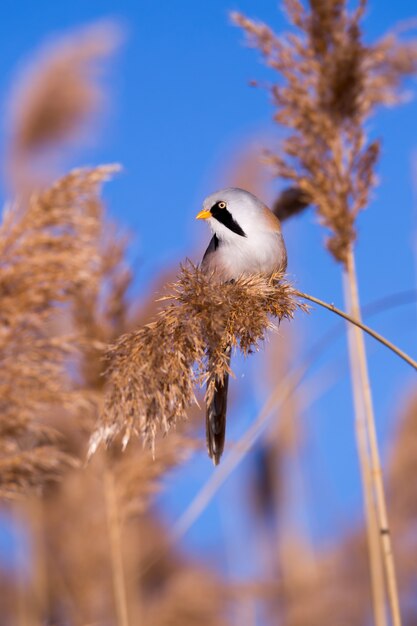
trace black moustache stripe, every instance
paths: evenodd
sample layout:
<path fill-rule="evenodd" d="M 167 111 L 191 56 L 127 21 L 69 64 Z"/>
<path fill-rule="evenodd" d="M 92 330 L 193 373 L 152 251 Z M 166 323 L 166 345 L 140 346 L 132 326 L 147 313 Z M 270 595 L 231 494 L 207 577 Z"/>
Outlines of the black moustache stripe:
<path fill-rule="evenodd" d="M 225 208 L 222 209 L 218 207 L 218 204 L 215 204 L 211 209 L 211 213 L 214 218 L 235 233 L 243 237 L 247 237 L 245 233 L 239 225 L 233 218 L 230 212 Z"/>

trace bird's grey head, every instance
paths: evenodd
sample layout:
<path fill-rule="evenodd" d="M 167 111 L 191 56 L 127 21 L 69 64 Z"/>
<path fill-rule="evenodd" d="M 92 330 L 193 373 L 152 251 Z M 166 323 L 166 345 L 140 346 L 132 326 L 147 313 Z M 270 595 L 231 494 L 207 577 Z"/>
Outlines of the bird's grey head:
<path fill-rule="evenodd" d="M 223 239 L 232 239 L 238 237 L 249 237 L 251 233 L 266 225 L 267 221 L 271 229 L 271 219 L 275 220 L 274 216 L 269 210 L 256 196 L 249 192 L 239 188 L 226 188 L 208 196 L 203 203 L 203 210 L 197 215 L 197 219 L 204 219 L 208 220 L 210 227 L 217 236 Z"/>

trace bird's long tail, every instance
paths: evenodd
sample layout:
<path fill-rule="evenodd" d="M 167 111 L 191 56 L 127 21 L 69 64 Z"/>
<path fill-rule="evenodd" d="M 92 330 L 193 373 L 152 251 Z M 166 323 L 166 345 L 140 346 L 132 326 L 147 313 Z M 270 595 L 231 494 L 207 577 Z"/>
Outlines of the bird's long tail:
<path fill-rule="evenodd" d="M 214 465 L 218 465 L 223 451 L 225 442 L 226 426 L 227 398 L 228 392 L 229 374 L 226 372 L 222 381 L 217 378 L 215 380 L 215 389 L 213 399 L 207 404 L 206 411 L 206 434 L 208 454 L 213 461 Z M 228 365 L 230 364 L 231 346 L 225 347 L 225 354 Z M 210 366 L 210 355 L 209 357 L 209 368 Z"/>

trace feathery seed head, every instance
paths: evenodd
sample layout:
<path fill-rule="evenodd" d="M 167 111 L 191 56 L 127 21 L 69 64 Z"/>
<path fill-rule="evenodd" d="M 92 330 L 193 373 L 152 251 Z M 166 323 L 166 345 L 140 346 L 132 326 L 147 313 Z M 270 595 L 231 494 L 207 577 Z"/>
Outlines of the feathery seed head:
<path fill-rule="evenodd" d="M 245 354 L 256 348 L 272 325 L 271 316 L 279 321 L 285 317 L 291 318 L 297 308 L 305 308 L 297 302 L 294 290 L 281 274 L 267 277 L 261 275 L 238 279 L 233 283 L 219 284 L 211 276 L 189 263 L 182 267 L 178 281 L 171 286 L 171 294 L 163 299 L 165 304 L 154 321 L 140 329 L 124 336 L 108 350 L 108 390 L 106 404 L 98 429 L 91 442 L 91 451 L 97 447 L 98 439 L 110 440 L 118 433 L 123 432 L 127 441 L 132 432 L 140 434 L 147 443 L 153 444 L 156 432 L 160 428 L 165 432 L 180 419 L 184 418 L 187 410 L 195 400 L 194 384 L 203 384 L 207 379 L 222 378 L 229 368 L 223 347 L 229 344 L 238 348 Z M 206 348 L 211 352 L 211 372 L 207 371 Z M 210 384 L 207 393 L 209 399 L 214 390 Z"/>
<path fill-rule="evenodd" d="M 278 36 L 266 25 L 257 23 L 237 13 L 232 14 L 233 21 L 245 30 L 251 43 L 260 49 L 268 65 L 279 74 L 279 81 L 271 87 L 271 92 L 276 111 L 274 119 L 290 130 L 288 136 L 283 140 L 279 154 L 270 153 L 267 158 L 279 176 L 288 180 L 316 206 L 319 218 L 331 234 L 327 242 L 328 249 L 338 261 L 345 262 L 347 249 L 356 236 L 355 221 L 358 214 L 368 203 L 371 190 L 375 182 L 375 167 L 379 153 L 379 141 L 367 141 L 365 123 L 377 106 L 398 102 L 401 98 L 399 90 L 403 78 L 417 72 L 417 46 L 415 42 L 401 43 L 392 35 L 384 38 L 372 45 L 365 45 L 362 38 L 361 21 L 366 5 L 366 0 L 361 0 L 355 10 L 349 12 L 346 0 L 310 0 L 308 8 L 298 0 L 287 0 L 285 4 L 290 21 L 297 31 Z"/>

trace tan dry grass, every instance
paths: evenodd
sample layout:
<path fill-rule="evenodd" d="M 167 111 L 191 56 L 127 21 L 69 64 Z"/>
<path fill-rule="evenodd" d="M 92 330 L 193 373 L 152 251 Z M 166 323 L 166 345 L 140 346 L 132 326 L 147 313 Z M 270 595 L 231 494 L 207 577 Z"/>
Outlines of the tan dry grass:
<path fill-rule="evenodd" d="M 120 28 L 110 22 L 102 22 L 72 32 L 65 37 L 61 36 L 40 47 L 15 82 L 8 105 L 9 142 L 6 160 L 7 184 L 19 195 L 28 194 L 41 181 L 49 180 L 57 175 L 56 164 L 63 156 L 62 146 L 74 145 L 87 134 L 91 134 L 91 126 L 96 123 L 106 101 L 106 97 L 102 79 L 106 65 L 118 46 L 121 38 Z"/>
<path fill-rule="evenodd" d="M 101 205 L 98 195 L 101 184 L 115 171 L 114 165 L 100 168 L 74 171 L 43 192 L 32 194 L 26 205 L 12 205 L 6 210 L 0 230 L 0 253 L 2 260 L 0 271 L 0 291 L 2 295 L 2 308 L 0 316 L 0 387 L 2 404 L 0 479 L 2 497 L 10 497 L 29 486 L 38 484 L 57 476 L 59 467 L 74 463 L 61 447 L 59 438 L 53 429 L 40 423 L 53 410 L 74 415 L 88 405 L 88 397 L 74 389 L 68 374 L 68 364 L 75 356 L 83 338 L 54 332 L 54 324 L 81 292 L 96 290 L 99 276 L 99 260 L 96 255 L 97 242 L 101 232 Z"/>

